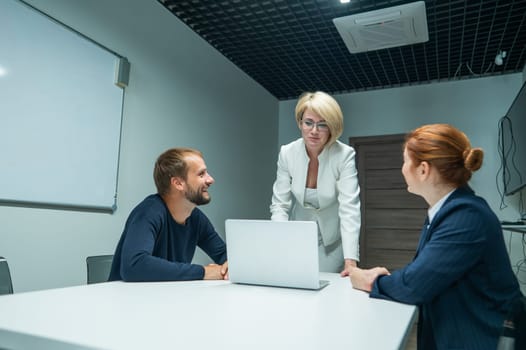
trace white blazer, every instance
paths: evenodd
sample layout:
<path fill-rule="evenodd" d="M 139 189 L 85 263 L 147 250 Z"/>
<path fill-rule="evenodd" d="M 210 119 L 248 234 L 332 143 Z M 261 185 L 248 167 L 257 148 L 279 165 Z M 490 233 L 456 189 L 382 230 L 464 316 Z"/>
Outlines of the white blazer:
<path fill-rule="evenodd" d="M 277 164 L 277 175 L 273 187 L 272 203 L 270 207 L 272 220 L 304 220 L 315 216 L 325 247 L 335 242 L 341 237 L 344 258 L 348 259 L 359 260 L 359 239 L 361 219 L 358 178 L 355 163 L 355 152 L 353 148 L 338 141 L 329 147 L 325 147 L 318 157 L 319 163 L 317 186 L 319 209 L 304 206 L 304 200 L 309 160 L 303 139 L 301 138 L 281 147 Z"/>

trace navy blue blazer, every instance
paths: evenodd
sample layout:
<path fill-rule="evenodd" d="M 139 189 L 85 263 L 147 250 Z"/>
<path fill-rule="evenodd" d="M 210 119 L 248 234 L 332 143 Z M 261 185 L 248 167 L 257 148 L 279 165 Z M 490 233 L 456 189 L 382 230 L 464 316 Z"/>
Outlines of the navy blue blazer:
<path fill-rule="evenodd" d="M 418 348 L 426 350 L 441 349 L 488 349 L 495 350 L 504 319 L 511 305 L 512 300 L 521 296 L 519 285 L 510 263 L 499 221 L 484 199 L 475 195 L 469 187 L 461 187 L 452 193 L 435 216 L 430 225 L 424 225 L 414 260 L 403 269 L 394 271 L 390 275 L 377 278 L 370 293 L 371 297 L 388 299 L 410 304 L 419 305 Z"/>

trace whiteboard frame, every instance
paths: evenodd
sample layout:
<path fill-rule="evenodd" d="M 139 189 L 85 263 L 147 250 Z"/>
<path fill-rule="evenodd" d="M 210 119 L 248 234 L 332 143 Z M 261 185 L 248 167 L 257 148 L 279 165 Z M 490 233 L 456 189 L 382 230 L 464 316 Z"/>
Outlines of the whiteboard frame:
<path fill-rule="evenodd" d="M 116 211 L 120 149 L 122 129 L 124 90 L 115 84 L 117 65 L 122 56 L 96 42 L 21 0 L 5 0 L 0 3 L 0 43 L 6 50 L 4 56 L 0 55 L 0 65 L 6 65 L 6 75 L 0 77 L 0 137 L 0 205 L 110 212 Z"/>

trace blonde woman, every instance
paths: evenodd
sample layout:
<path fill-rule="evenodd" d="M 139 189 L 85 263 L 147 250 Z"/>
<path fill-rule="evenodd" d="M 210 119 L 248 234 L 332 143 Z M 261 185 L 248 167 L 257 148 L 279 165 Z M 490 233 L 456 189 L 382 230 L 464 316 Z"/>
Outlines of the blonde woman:
<path fill-rule="evenodd" d="M 322 91 L 305 93 L 299 97 L 295 110 L 295 118 L 302 137 L 281 147 L 277 164 L 277 174 L 273 189 L 272 203 L 270 207 L 272 220 L 291 220 L 316 221 L 318 225 L 320 270 L 327 272 L 340 272 L 342 276 L 348 276 L 349 269 L 356 266 L 359 256 L 360 211 L 359 188 L 355 160 L 355 149 L 337 140 L 343 132 L 343 115 L 340 107 L 334 98 Z"/>

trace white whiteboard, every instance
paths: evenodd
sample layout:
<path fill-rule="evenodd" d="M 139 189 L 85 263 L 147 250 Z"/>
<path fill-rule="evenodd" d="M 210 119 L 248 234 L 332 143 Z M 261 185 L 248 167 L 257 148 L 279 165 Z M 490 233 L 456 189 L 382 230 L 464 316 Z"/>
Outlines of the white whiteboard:
<path fill-rule="evenodd" d="M 116 207 L 117 177 L 122 114 L 123 90 L 114 84 L 115 67 L 118 56 L 17 0 L 0 0 L 0 202 L 4 204 L 30 204 L 114 211 Z"/>

